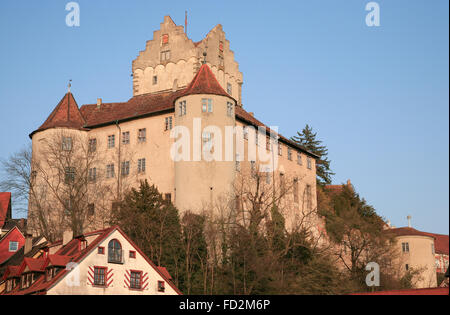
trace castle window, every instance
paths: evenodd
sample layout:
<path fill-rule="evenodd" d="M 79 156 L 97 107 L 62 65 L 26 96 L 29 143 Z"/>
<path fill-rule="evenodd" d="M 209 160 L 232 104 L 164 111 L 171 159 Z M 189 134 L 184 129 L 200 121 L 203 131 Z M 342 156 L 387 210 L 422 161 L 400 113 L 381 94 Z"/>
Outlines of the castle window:
<path fill-rule="evenodd" d="M 162 51 L 161 54 L 161 62 L 168 61 L 170 60 L 170 50 L 166 50 L 168 51 Z"/>
<path fill-rule="evenodd" d="M 146 128 L 142 128 L 144 129 L 139 129 L 138 132 L 138 142 L 142 143 L 145 142 L 146 142 Z"/>
<path fill-rule="evenodd" d="M 115 135 L 109 135 L 108 138 L 108 148 L 114 148 L 115 146 Z"/>
<path fill-rule="evenodd" d="M 70 137 L 63 137 L 62 142 L 62 150 L 67 151 L 71 151 L 72 149 L 72 138 Z"/>
<path fill-rule="evenodd" d="M 96 180 L 96 168 L 92 168 L 88 170 L 88 178 L 90 182 L 95 182 Z"/>
<path fill-rule="evenodd" d="M 16 252 L 18 249 L 19 243 L 15 241 L 10 241 L 9 244 L 9 252 Z"/>
<path fill-rule="evenodd" d="M 288 160 L 292 161 L 292 148 L 288 147 Z"/>
<path fill-rule="evenodd" d="M 142 272 L 140 271 L 131 271 L 130 274 L 130 288 L 133 289 L 141 289 Z"/>
<path fill-rule="evenodd" d="M 271 183 L 270 172 L 269 168 L 266 168 L 266 173 L 265 171 L 266 175 L 266 184 L 270 184 Z"/>
<path fill-rule="evenodd" d="M 230 95 L 232 95 L 232 85 L 229 83 L 227 83 L 227 93 Z"/>
<path fill-rule="evenodd" d="M 253 176 L 255 175 L 256 171 L 256 161 L 251 161 L 251 172 Z"/>
<path fill-rule="evenodd" d="M 295 178 L 293 184 L 293 190 L 294 198 L 294 202 L 297 203 L 299 202 L 298 193 L 298 178 Z"/>
<path fill-rule="evenodd" d="M 240 166 L 241 158 L 239 153 L 236 153 L 236 171 L 238 171 L 238 173 L 241 169 L 241 164 Z"/>
<path fill-rule="evenodd" d="M 144 158 L 142 159 L 138 159 L 138 173 L 145 173 L 146 167 L 146 159 Z"/>
<path fill-rule="evenodd" d="M 121 175 L 124 176 L 128 176 L 130 171 L 130 162 L 128 161 L 124 161 L 126 162 L 122 162 L 121 169 Z"/>
<path fill-rule="evenodd" d="M 111 164 L 107 165 L 107 178 L 114 178 L 115 176 L 114 164 Z"/>
<path fill-rule="evenodd" d="M 249 132 L 248 130 L 248 126 L 244 126 L 243 129 L 244 139 L 248 140 L 248 136 Z"/>
<path fill-rule="evenodd" d="M 403 244 L 402 242 L 402 252 L 404 253 L 408 253 L 409 251 L 409 244 L 408 242 L 404 242 Z"/>
<path fill-rule="evenodd" d="M 223 43 L 221 40 L 219 43 L 219 51 L 222 52 L 223 52 L 224 48 Z"/>
<path fill-rule="evenodd" d="M 65 167 L 65 183 L 68 184 L 73 183 L 75 179 L 75 168 L 73 167 Z"/>
<path fill-rule="evenodd" d="M 158 81 L 158 80 L 157 76 L 153 76 L 153 77 L 152 81 L 153 85 L 157 85 Z"/>
<path fill-rule="evenodd" d="M 298 165 L 302 165 L 302 158 L 300 153 L 298 153 L 297 156 L 297 163 Z"/>
<path fill-rule="evenodd" d="M 158 292 L 165 292 L 165 282 L 163 281 L 158 281 Z"/>
<path fill-rule="evenodd" d="M 312 169 L 312 162 L 310 157 L 308 157 L 307 160 L 307 167 L 308 169 Z"/>
<path fill-rule="evenodd" d="M 202 135 L 203 151 L 204 152 L 210 152 L 212 148 L 212 133 L 206 132 L 205 131 Z"/>
<path fill-rule="evenodd" d="M 168 34 L 164 34 L 163 36 L 162 34 L 162 44 L 168 44 L 169 42 L 169 36 Z"/>
<path fill-rule="evenodd" d="M 130 142 L 130 133 L 128 130 L 127 132 L 123 132 L 122 135 L 122 144 L 129 144 Z"/>
<path fill-rule="evenodd" d="M 129 254 L 129 258 L 135 259 L 136 257 L 136 252 L 135 251 L 131 251 L 130 249 Z"/>
<path fill-rule="evenodd" d="M 312 196 L 311 187 L 312 186 L 308 185 L 306 187 L 306 200 L 307 210 L 312 210 Z"/>
<path fill-rule="evenodd" d="M 166 117 L 165 120 L 165 130 L 167 131 L 172 129 L 173 128 L 173 124 L 172 117 Z"/>
<path fill-rule="evenodd" d="M 183 101 L 179 102 L 179 112 L 180 114 L 178 115 L 182 116 L 186 115 L 186 101 Z"/>
<path fill-rule="evenodd" d="M 105 248 L 103 247 L 98 247 L 98 254 L 100 255 L 104 255 L 105 253 Z"/>
<path fill-rule="evenodd" d="M 94 285 L 97 286 L 105 286 L 105 283 L 106 267 L 94 267 Z"/>
<path fill-rule="evenodd" d="M 202 110 L 203 112 L 207 112 L 212 113 L 213 111 L 213 104 L 212 99 L 202 99 Z"/>
<path fill-rule="evenodd" d="M 282 146 L 280 143 L 278 146 L 278 155 L 281 156 L 282 156 Z"/>
<path fill-rule="evenodd" d="M 233 103 L 227 102 L 227 115 L 230 117 L 234 116 L 233 115 Z"/>
<path fill-rule="evenodd" d="M 97 141 L 97 139 L 89 139 L 89 152 L 91 152 L 91 153 L 96 151 Z"/>
<path fill-rule="evenodd" d="M 219 56 L 219 67 L 222 67 L 223 69 L 224 65 L 224 57 L 220 55 Z"/>
<path fill-rule="evenodd" d="M 171 197 L 171 193 L 166 193 L 165 196 L 165 198 L 164 198 L 167 203 L 170 203 L 172 198 Z"/>
<path fill-rule="evenodd" d="M 94 203 L 90 203 L 89 205 L 88 203 L 88 216 L 93 216 L 95 213 L 95 207 Z"/>
<path fill-rule="evenodd" d="M 272 150 L 271 145 L 271 143 L 270 138 L 267 138 L 266 143 L 266 147 L 267 151 L 271 151 Z"/>

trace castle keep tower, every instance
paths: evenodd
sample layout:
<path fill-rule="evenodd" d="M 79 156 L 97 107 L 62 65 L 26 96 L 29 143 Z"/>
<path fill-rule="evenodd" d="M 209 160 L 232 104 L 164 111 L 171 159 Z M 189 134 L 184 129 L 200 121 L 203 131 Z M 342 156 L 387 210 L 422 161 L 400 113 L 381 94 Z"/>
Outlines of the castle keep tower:
<path fill-rule="evenodd" d="M 190 160 L 175 161 L 175 180 L 176 206 L 181 210 L 197 210 L 209 207 L 220 198 L 228 198 L 232 192 L 232 187 L 235 176 L 234 156 L 231 160 L 225 161 L 226 143 L 224 138 L 226 126 L 235 127 L 235 109 L 236 101 L 224 91 L 207 64 L 203 64 L 199 71 L 185 91 L 175 101 L 175 125 L 185 127 L 189 132 Z M 218 158 L 213 157 L 214 153 L 218 153 Z M 217 139 L 214 146 L 211 144 Z"/>
<path fill-rule="evenodd" d="M 243 76 L 239 69 L 239 65 L 234 59 L 234 54 L 230 49 L 230 45 L 220 24 L 216 26 L 208 33 L 204 39 L 198 42 L 194 42 L 185 35 L 183 26 L 177 26 L 170 17 L 166 16 L 161 24 L 161 28 L 153 33 L 153 39 L 147 42 L 145 50 L 140 52 L 138 57 L 132 62 L 133 80 L 133 95 L 176 90 L 184 88 L 191 82 L 201 66 L 203 59 L 203 53 L 207 52 L 207 60 L 212 72 L 223 89 L 230 95 L 237 100 L 238 104 L 242 104 L 241 92 L 243 83 Z"/>

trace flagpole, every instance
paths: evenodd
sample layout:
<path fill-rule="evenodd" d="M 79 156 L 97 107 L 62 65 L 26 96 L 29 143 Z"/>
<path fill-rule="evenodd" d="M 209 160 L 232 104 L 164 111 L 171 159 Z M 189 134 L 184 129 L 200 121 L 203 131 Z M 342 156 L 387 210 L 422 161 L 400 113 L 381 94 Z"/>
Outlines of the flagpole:
<path fill-rule="evenodd" d="M 187 29 L 187 23 L 188 25 L 187 18 L 187 9 L 185 12 L 185 30 L 186 36 L 188 34 Z"/>

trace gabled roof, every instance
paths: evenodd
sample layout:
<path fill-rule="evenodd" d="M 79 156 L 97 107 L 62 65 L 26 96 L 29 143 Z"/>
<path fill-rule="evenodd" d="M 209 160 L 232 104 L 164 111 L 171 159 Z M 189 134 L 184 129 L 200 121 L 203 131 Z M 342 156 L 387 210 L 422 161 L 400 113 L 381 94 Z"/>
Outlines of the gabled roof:
<path fill-rule="evenodd" d="M 181 96 L 193 95 L 198 94 L 208 94 L 224 96 L 232 98 L 222 87 L 217 80 L 215 76 L 212 72 L 209 66 L 206 63 L 201 66 L 199 70 L 191 82 L 185 90 Z"/>
<path fill-rule="evenodd" d="M 20 267 L 19 273 L 23 273 L 25 269 L 26 269 L 31 272 L 42 272 L 42 266 L 44 265 L 45 261 L 43 258 L 35 258 L 25 257 Z"/>
<path fill-rule="evenodd" d="M 11 193 L 9 192 L 0 192 L 0 228 L 2 228 L 5 222 L 11 214 L 9 212 L 11 204 Z"/>
<path fill-rule="evenodd" d="M 59 127 L 75 129 L 82 129 L 85 124 L 85 120 L 80 111 L 72 93 L 68 91 L 64 96 L 52 112 L 47 119 L 37 130 L 30 134 L 30 138 L 35 132 L 41 131 L 52 128 Z"/>

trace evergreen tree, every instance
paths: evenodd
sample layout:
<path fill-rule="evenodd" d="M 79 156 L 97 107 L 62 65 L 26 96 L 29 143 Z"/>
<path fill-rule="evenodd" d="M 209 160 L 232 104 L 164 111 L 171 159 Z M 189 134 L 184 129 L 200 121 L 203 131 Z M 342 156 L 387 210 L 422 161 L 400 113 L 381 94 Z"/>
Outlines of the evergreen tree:
<path fill-rule="evenodd" d="M 182 290 L 183 284 L 179 282 L 183 277 L 183 246 L 181 226 L 178 211 L 169 201 L 165 201 L 162 196 L 154 185 L 150 186 L 147 180 L 141 182 L 139 189 L 132 188 L 125 196 L 119 207 L 112 212 L 112 223 L 119 225 L 122 229 L 151 260 L 157 265 L 166 267 L 174 279 L 175 284 Z"/>
<path fill-rule="evenodd" d="M 317 133 L 314 133 L 312 129 L 309 125 L 306 125 L 304 129 L 301 132 L 297 132 L 297 135 L 291 138 L 291 140 L 298 144 L 302 146 L 309 151 L 321 157 L 317 162 L 316 168 L 317 170 L 317 183 L 322 186 L 327 184 L 331 184 L 332 180 L 331 177 L 335 174 L 331 171 L 330 166 L 331 161 L 328 158 L 328 149 L 324 146 L 320 144 L 323 142 L 316 139 Z"/>

